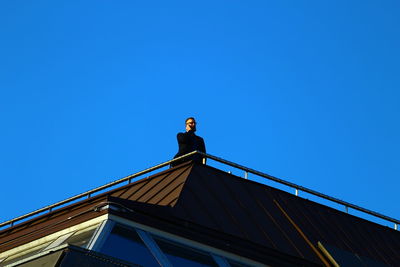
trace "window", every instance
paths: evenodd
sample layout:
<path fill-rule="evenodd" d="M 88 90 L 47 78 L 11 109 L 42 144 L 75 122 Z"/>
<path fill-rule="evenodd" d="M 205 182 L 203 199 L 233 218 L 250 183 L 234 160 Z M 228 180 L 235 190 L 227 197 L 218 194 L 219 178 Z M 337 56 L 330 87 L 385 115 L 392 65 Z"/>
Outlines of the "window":
<path fill-rule="evenodd" d="M 94 239 L 93 246 L 89 246 L 89 249 L 93 249 L 98 252 L 126 261 L 148 267 L 156 266 L 189 267 L 201 267 L 208 266 L 227 267 L 231 266 L 238 267 L 247 267 L 251 266 L 232 259 L 227 258 L 213 253 L 212 251 L 200 249 L 191 246 L 191 245 L 153 234 L 135 227 L 129 226 L 114 222 L 110 220 L 107 225 L 110 227 L 103 227 L 97 235 L 99 237 Z"/>
<path fill-rule="evenodd" d="M 149 250 L 144 244 L 135 231 L 124 227 L 117 224 L 112 230 L 110 234 L 107 238 L 100 250 L 101 253 L 104 253 L 117 258 L 148 267 L 156 266 L 160 266 Z"/>
<path fill-rule="evenodd" d="M 172 265 L 176 267 L 195 266 L 218 266 L 216 262 L 213 259 L 210 254 L 188 247 L 181 245 L 169 240 L 164 239 L 160 237 L 153 237 L 156 242 L 160 248 L 164 253 L 172 264 Z"/>
<path fill-rule="evenodd" d="M 84 248 L 86 248 L 87 245 L 90 240 L 96 229 L 95 227 L 91 229 L 86 229 L 78 231 L 73 235 L 67 239 L 66 243 Z"/>
<path fill-rule="evenodd" d="M 67 243 L 73 245 L 80 247 L 85 248 L 94 233 L 97 226 L 92 226 L 94 227 L 87 228 L 73 232 L 60 236 L 49 244 L 49 245 L 42 250 L 43 251 L 51 249 Z"/>

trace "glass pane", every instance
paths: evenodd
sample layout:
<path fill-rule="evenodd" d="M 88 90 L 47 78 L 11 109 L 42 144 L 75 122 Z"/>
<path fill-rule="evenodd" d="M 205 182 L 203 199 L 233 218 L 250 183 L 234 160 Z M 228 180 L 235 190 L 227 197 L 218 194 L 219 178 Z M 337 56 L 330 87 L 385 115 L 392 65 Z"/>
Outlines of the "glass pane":
<path fill-rule="evenodd" d="M 96 227 L 95 227 L 91 229 L 86 229 L 78 231 L 72 236 L 71 237 L 67 239 L 67 243 L 73 245 L 85 248 L 90 240 L 96 229 Z"/>
<path fill-rule="evenodd" d="M 184 246 L 168 240 L 156 237 L 153 238 L 170 261 L 174 267 L 199 266 L 218 266 L 209 254 L 194 249 L 189 247 Z"/>
<path fill-rule="evenodd" d="M 148 249 L 143 243 L 135 231 L 118 225 L 116 225 L 102 247 L 100 251 L 101 252 L 120 259 L 132 262 L 133 263 L 151 267 L 154 266 L 160 266 L 156 260 Z"/>

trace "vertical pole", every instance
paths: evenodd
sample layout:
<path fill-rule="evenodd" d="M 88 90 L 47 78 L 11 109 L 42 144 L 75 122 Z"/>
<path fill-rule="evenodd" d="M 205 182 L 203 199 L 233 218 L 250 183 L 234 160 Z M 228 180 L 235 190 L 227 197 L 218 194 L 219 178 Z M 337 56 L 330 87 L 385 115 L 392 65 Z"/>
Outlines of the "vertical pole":
<path fill-rule="evenodd" d="M 397 230 L 398 230 L 398 224 L 396 222 L 394 225 L 394 229 Z"/>
<path fill-rule="evenodd" d="M 245 171 L 244 176 L 245 179 L 248 179 L 248 173 L 249 172 Z"/>
<path fill-rule="evenodd" d="M 349 207 L 345 206 L 345 212 L 348 213 L 348 208 Z"/>
<path fill-rule="evenodd" d="M 295 191 L 295 195 L 298 196 L 298 189 L 296 187 Z"/>

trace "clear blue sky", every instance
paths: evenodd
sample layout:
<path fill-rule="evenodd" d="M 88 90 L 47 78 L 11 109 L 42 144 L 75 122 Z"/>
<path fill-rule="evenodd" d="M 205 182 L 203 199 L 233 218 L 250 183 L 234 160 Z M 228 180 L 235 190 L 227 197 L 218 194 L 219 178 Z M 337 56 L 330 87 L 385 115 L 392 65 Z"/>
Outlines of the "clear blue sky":
<path fill-rule="evenodd" d="M 204 137 L 209 153 L 390 216 L 400 219 L 399 191 L 400 167 L 400 1 L 104 1 L 2 0 L 0 4 L 0 148 L 1 206 L 0 221 L 4 221 L 69 197 L 170 159 L 177 152 L 176 133 L 184 130 L 184 118 L 194 115 L 198 121 L 198 134 Z"/>

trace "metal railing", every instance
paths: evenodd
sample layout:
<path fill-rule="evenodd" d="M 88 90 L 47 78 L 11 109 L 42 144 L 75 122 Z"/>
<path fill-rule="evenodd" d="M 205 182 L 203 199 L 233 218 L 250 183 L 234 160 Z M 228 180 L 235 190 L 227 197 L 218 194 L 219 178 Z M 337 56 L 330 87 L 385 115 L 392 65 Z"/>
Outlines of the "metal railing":
<path fill-rule="evenodd" d="M 178 162 L 183 159 L 188 158 L 196 154 L 201 154 L 204 158 L 211 159 L 218 162 L 244 171 L 244 178 L 248 180 L 248 174 L 251 173 L 256 175 L 287 186 L 295 189 L 295 195 L 298 196 L 299 190 L 344 206 L 347 212 L 349 207 L 350 208 L 375 217 L 394 223 L 394 229 L 398 230 L 398 225 L 400 224 L 400 220 L 395 219 L 350 203 L 324 194 L 318 192 L 313 190 L 275 177 L 229 161 L 215 156 L 197 151 L 194 151 L 187 154 L 165 162 L 115 181 L 77 195 L 67 199 L 18 217 L 2 223 L 0 223 L 0 228 L 7 226 L 11 227 L 17 222 L 21 222 L 24 220 L 45 212 L 51 212 L 56 208 L 80 199 L 92 197 L 94 194 L 109 188 L 127 181 L 131 183 L 132 179 L 169 165 L 174 162 Z"/>
<path fill-rule="evenodd" d="M 248 172 L 256 175 L 273 181 L 290 187 L 295 189 L 295 195 L 298 196 L 299 190 L 310 194 L 330 201 L 344 206 L 348 214 L 348 207 L 353 209 L 372 216 L 394 223 L 394 229 L 398 230 L 398 225 L 400 224 L 400 220 L 395 219 L 393 218 L 364 208 L 350 203 L 327 195 L 323 194 L 311 189 L 295 184 L 261 172 L 255 170 L 223 159 L 209 154 L 201 153 L 203 152 L 197 152 L 200 154 L 208 158 L 216 161 L 236 168 L 245 171 L 244 178 L 248 180 Z"/>

